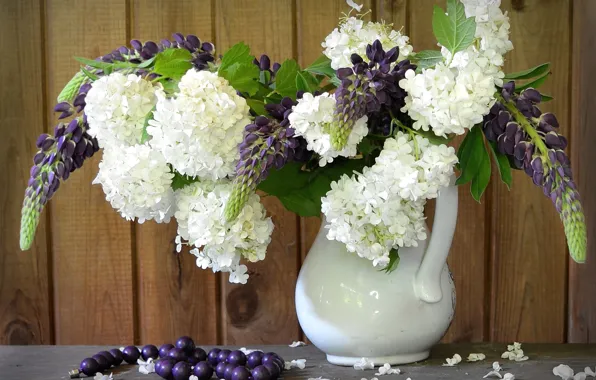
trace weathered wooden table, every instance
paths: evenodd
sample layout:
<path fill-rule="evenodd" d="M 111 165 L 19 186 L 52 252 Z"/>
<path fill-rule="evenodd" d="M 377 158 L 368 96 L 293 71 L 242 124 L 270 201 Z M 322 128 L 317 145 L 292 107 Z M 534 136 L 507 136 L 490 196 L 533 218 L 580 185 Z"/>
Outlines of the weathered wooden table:
<path fill-rule="evenodd" d="M 537 380 L 560 379 L 552 374 L 552 369 L 559 364 L 567 364 L 577 372 L 583 371 L 586 366 L 596 367 L 596 344 L 588 345 L 524 344 L 522 348 L 530 360 L 523 362 L 514 362 L 501 359 L 500 355 L 506 349 L 506 345 L 498 344 L 452 344 L 436 346 L 430 359 L 424 362 L 407 365 L 397 366 L 403 371 L 401 375 L 375 376 L 376 370 L 357 371 L 349 367 L 340 367 L 331 365 L 325 361 L 324 355 L 313 346 L 293 348 L 286 346 L 263 346 L 254 348 L 278 352 L 285 360 L 298 359 L 306 359 L 306 369 L 293 369 L 284 373 L 284 379 L 305 379 L 321 377 L 326 379 L 359 380 L 377 377 L 381 380 L 399 379 L 426 380 L 442 379 L 447 380 L 481 380 L 491 369 L 493 361 L 499 361 L 504 370 L 502 374 L 509 372 L 515 375 L 516 380 Z M 68 370 L 76 368 L 81 359 L 94 354 L 107 347 L 79 346 L 0 346 L 0 380 L 37 380 L 68 379 Z M 138 366 L 123 365 L 113 370 L 113 380 L 157 380 L 161 378 L 155 374 L 145 375 L 138 372 Z M 445 357 L 452 357 L 456 352 L 464 358 L 463 362 L 454 367 L 444 367 Z M 484 361 L 466 364 L 465 359 L 469 353 L 483 353 L 488 357 Z"/>

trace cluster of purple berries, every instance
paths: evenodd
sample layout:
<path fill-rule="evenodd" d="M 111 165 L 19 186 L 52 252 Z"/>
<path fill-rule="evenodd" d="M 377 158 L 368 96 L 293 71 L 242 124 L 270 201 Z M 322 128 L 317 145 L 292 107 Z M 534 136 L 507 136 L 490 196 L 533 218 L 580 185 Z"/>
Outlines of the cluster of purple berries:
<path fill-rule="evenodd" d="M 218 379 L 233 380 L 277 380 L 284 369 L 284 361 L 276 352 L 264 353 L 260 351 L 254 351 L 247 355 L 243 351 L 214 348 L 207 352 L 201 348 L 196 346 L 193 340 L 186 335 L 178 339 L 175 345 L 169 344 L 163 344 L 158 348 L 154 345 L 145 345 L 140 350 L 134 346 L 128 346 L 121 350 L 115 349 L 100 352 L 92 357 L 83 359 L 78 370 L 88 376 L 93 376 L 97 373 L 119 365 L 124 361 L 129 364 L 136 364 L 138 359 L 141 358 L 146 361 L 150 359 L 155 360 L 155 372 L 164 379 L 171 380 L 188 380 L 192 374 L 200 380 L 211 379 L 215 373 Z"/>

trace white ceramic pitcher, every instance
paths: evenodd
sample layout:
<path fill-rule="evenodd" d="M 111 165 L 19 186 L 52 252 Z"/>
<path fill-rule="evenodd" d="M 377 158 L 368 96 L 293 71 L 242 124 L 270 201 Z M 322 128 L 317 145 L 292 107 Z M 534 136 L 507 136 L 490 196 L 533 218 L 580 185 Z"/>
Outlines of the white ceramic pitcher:
<path fill-rule="evenodd" d="M 386 363 L 395 364 L 409 363 L 426 359 L 429 355 L 430 348 L 438 342 L 447 330 L 453 317 L 455 305 L 455 288 L 446 262 L 456 225 L 458 201 L 457 187 L 453 185 L 441 190 L 437 202 L 432 233 L 427 240 L 419 242 L 419 247 L 399 249 L 400 261 L 396 270 L 388 274 L 372 266 L 372 262 L 347 251 L 344 244 L 326 239 L 325 219 L 301 269 L 296 286 L 296 310 L 301 327 L 310 341 L 327 355 L 327 360 L 334 364 L 351 366 L 365 357 L 379 365 Z"/>

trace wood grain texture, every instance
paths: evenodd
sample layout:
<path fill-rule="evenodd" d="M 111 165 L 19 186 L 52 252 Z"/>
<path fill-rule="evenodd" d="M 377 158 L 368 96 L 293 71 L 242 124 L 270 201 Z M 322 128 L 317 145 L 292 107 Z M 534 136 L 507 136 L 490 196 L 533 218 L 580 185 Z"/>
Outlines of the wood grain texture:
<path fill-rule="evenodd" d="M 2 135 L 0 142 L 0 176 L 2 185 L 0 189 L 0 344 L 52 344 L 52 336 L 48 257 L 46 234 L 47 228 L 47 211 L 42 214 L 33 245 L 29 251 L 21 252 L 19 246 L 20 213 L 24 190 L 27 185 L 33 155 L 36 151 L 34 140 L 44 131 L 43 69 L 44 65 L 41 8 L 40 0 L 26 0 L 22 1 L 2 0 L 0 4 L 0 49 L 5 52 L 0 58 L 0 97 L 0 131 Z"/>
<path fill-rule="evenodd" d="M 219 277 L 210 271 L 197 268 L 194 257 L 185 250 L 181 253 L 176 253 L 174 241 L 177 225 L 174 219 L 169 224 L 159 224 L 151 222 L 136 225 L 136 259 L 135 264 L 138 271 L 136 299 L 138 306 L 139 342 L 157 344 L 170 342 L 182 335 L 192 336 L 198 344 L 217 344 L 217 328 L 219 316 Z M 197 35 L 202 41 L 212 41 L 212 31 L 211 2 L 188 0 L 174 2 L 165 0 L 137 0 L 132 3 L 131 22 L 132 38 L 158 41 L 164 38 L 170 38 L 174 32 Z"/>
<path fill-rule="evenodd" d="M 298 231 L 298 219 L 296 215 L 286 210 L 276 198 L 266 197 L 261 199 L 275 225 L 272 241 L 268 247 L 266 261 L 255 264 L 248 264 L 250 277 L 247 285 L 233 285 L 228 282 L 228 275 L 222 276 L 223 332 L 223 344 L 261 344 L 266 342 L 287 343 L 299 339 L 299 330 L 294 307 L 294 289 L 298 271 L 299 250 Z M 294 2 L 289 0 L 269 1 L 224 0 L 216 2 L 216 46 L 223 52 L 238 41 L 243 41 L 251 47 L 253 55 L 268 54 L 272 61 L 282 61 L 295 55 L 295 35 Z"/>
<path fill-rule="evenodd" d="M 120 217 L 106 201 L 101 187 L 90 185 L 97 172 L 100 154 L 88 162 L 65 183 L 50 204 L 52 231 L 52 248 L 54 255 L 54 278 L 56 322 L 56 344 L 79 344 L 89 342 L 108 344 L 133 342 L 134 330 L 131 224 Z M 47 31 L 46 41 L 48 60 L 47 74 L 48 82 L 47 95 L 48 107 L 52 108 L 57 95 L 64 85 L 78 69 L 78 64 L 72 56 L 98 57 L 126 43 L 126 0 L 95 1 L 91 0 L 52 0 L 47 3 L 46 21 Z M 51 123 L 55 120 L 52 114 Z"/>
<path fill-rule="evenodd" d="M 493 185 L 494 199 L 492 211 L 492 297 L 490 339 L 496 341 L 510 341 L 535 342 L 539 341 L 564 342 L 565 334 L 567 256 L 564 232 L 556 211 L 551 203 L 523 172 L 515 171 L 511 191 L 496 180 Z M 511 21 L 511 40 L 516 48 L 507 56 L 506 72 L 515 71 L 551 61 L 553 75 L 540 90 L 553 96 L 555 100 L 542 106 L 542 111 L 554 111 L 560 121 L 562 134 L 569 135 L 569 77 L 570 1 L 552 0 L 543 1 L 528 0 L 524 1 L 503 1 L 503 7 L 508 10 Z"/>
<path fill-rule="evenodd" d="M 455 316 L 451 326 L 442 341 L 447 342 L 483 341 L 486 336 L 486 314 L 485 305 L 488 301 L 485 296 L 486 270 L 485 265 L 487 257 L 486 244 L 486 232 L 489 227 L 485 221 L 489 214 L 485 211 L 490 202 L 490 192 L 485 193 L 481 204 L 477 203 L 471 196 L 469 185 L 460 186 L 459 193 L 458 221 L 448 261 L 449 267 L 453 275 L 457 291 L 457 302 Z M 434 4 L 444 7 L 445 1 L 425 0 L 408 2 L 409 12 L 409 33 L 415 51 L 430 49 L 438 49 L 436 40 L 432 31 L 432 13 Z M 426 211 L 429 225 L 432 225 L 432 216 L 434 212 L 434 202 L 429 202 Z M 453 144 L 456 150 L 463 138 L 459 137 L 454 140 Z"/>
<path fill-rule="evenodd" d="M 595 300 L 596 278 L 596 246 L 594 242 L 596 235 L 596 198 L 593 193 L 596 186 L 596 172 L 595 168 L 596 154 L 593 144 L 596 140 L 596 97 L 593 90 L 596 86 L 596 34 L 593 29 L 596 24 L 596 2 L 589 0 L 575 0 L 573 4 L 572 83 L 571 100 L 571 154 L 572 166 L 582 199 L 587 221 L 588 235 L 588 248 L 586 264 L 580 265 L 576 264 L 569 258 L 569 292 L 567 341 L 575 343 L 596 342 L 596 304 Z"/>

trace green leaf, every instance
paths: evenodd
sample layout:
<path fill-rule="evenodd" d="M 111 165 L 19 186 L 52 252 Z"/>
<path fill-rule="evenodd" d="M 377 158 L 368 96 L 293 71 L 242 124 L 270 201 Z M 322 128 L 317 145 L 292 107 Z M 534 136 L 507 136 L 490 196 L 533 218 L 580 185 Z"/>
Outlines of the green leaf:
<path fill-rule="evenodd" d="M 546 73 L 534 80 L 530 82 L 523 85 L 519 86 L 516 84 L 515 92 L 520 92 L 528 88 L 538 88 L 548 79 L 549 73 L 550 72 L 546 72 Z"/>
<path fill-rule="evenodd" d="M 544 94 L 541 94 L 541 102 L 546 102 L 550 101 L 554 99 L 552 96 Z"/>
<path fill-rule="evenodd" d="M 483 154 L 480 159 L 480 166 L 477 175 L 473 178 L 471 186 L 471 193 L 473 198 L 478 202 L 480 202 L 481 197 L 489 183 L 491 175 L 491 165 L 490 158 L 486 149 L 485 145 L 483 143 Z"/>
<path fill-rule="evenodd" d="M 310 173 L 301 170 L 301 164 L 296 162 L 289 162 L 280 169 L 272 170 L 264 181 L 259 184 L 257 188 L 271 195 L 279 197 L 289 193 L 293 191 L 297 188 L 305 187 L 309 181 Z"/>
<path fill-rule="evenodd" d="M 101 61 L 97 61 L 95 60 L 82 57 L 76 57 L 75 55 L 74 59 L 81 63 L 85 64 L 85 65 L 90 67 L 99 69 L 104 70 L 112 67 L 114 65 L 111 63 Z"/>
<path fill-rule="evenodd" d="M 268 114 L 264 106 L 265 105 L 262 101 L 254 99 L 249 98 L 245 100 L 247 101 L 247 103 L 253 112 L 257 115 L 266 115 Z"/>
<path fill-rule="evenodd" d="M 432 50 L 426 50 L 416 53 L 412 58 L 412 62 L 416 64 L 418 69 L 422 69 L 426 68 L 433 67 L 438 63 L 443 61 L 444 57 L 442 55 L 440 51 Z"/>
<path fill-rule="evenodd" d="M 481 167 L 485 155 L 487 155 L 486 149 L 484 143 L 482 128 L 478 125 L 476 125 L 467 134 L 458 151 L 458 155 L 461 174 L 457 180 L 455 185 L 462 185 L 472 180 L 478 173 Z"/>
<path fill-rule="evenodd" d="M 65 86 L 60 93 L 57 98 L 57 103 L 63 102 L 67 102 L 72 103 L 78 94 L 80 88 L 83 84 L 88 82 L 88 79 L 85 74 L 81 71 L 77 72 Z"/>
<path fill-rule="evenodd" d="M 503 79 L 504 81 L 520 79 L 529 79 L 537 77 L 549 72 L 550 67 L 550 63 L 548 62 L 529 69 L 524 70 L 512 73 L 506 74 Z"/>
<path fill-rule="evenodd" d="M 141 139 L 140 143 L 142 144 L 149 140 L 151 136 L 148 134 L 147 130 L 148 124 L 149 126 L 149 121 L 153 119 L 153 112 L 155 111 L 156 107 L 157 106 L 154 106 L 151 111 L 147 114 L 144 120 L 144 123 L 142 131 Z"/>
<path fill-rule="evenodd" d="M 155 59 L 155 63 L 153 68 L 153 72 L 168 78 L 176 80 L 180 80 L 187 71 L 193 67 L 191 62 L 192 56 L 190 52 L 186 49 L 168 48 L 156 55 Z"/>
<path fill-rule="evenodd" d="M 312 93 L 318 89 L 317 83 L 313 83 L 314 79 L 311 74 L 310 74 L 306 72 L 299 72 L 296 77 L 296 87 L 298 91 L 302 90 L 303 91 Z"/>
<path fill-rule="evenodd" d="M 363 156 L 367 156 L 375 150 L 381 148 L 377 145 L 373 144 L 373 143 L 370 139 L 365 137 L 358 145 L 357 147 L 357 151 L 361 153 Z"/>
<path fill-rule="evenodd" d="M 172 180 L 172 184 L 171 186 L 173 190 L 183 189 L 182 188 L 188 185 L 199 181 L 198 177 L 193 177 L 181 174 L 176 171 L 172 171 L 174 172 L 174 176 Z"/>
<path fill-rule="evenodd" d="M 147 68 L 151 66 L 154 62 L 157 56 L 155 56 L 141 63 L 136 67 L 140 68 Z"/>
<path fill-rule="evenodd" d="M 335 70 L 331 66 L 331 60 L 323 54 L 318 58 L 310 65 L 305 69 L 305 71 L 316 74 L 321 75 L 328 76 L 326 77 L 332 78 L 335 74 Z"/>
<path fill-rule="evenodd" d="M 219 71 L 225 71 L 226 69 L 234 64 L 238 63 L 243 64 L 241 63 L 252 64 L 254 56 L 250 55 L 250 49 L 247 45 L 242 42 L 239 42 L 231 47 L 228 51 L 225 52 L 222 58 L 221 63 L 219 67 Z"/>
<path fill-rule="evenodd" d="M 95 80 L 99 79 L 98 76 L 91 72 L 86 69 L 85 67 L 81 66 L 81 70 L 91 81 L 95 81 Z"/>
<path fill-rule="evenodd" d="M 397 267 L 400 261 L 400 258 L 399 253 L 397 248 L 393 248 L 390 250 L 389 257 L 389 262 L 388 264 L 385 268 L 381 269 L 387 273 L 390 273 L 394 271 Z"/>
<path fill-rule="evenodd" d="M 255 65 L 251 63 L 235 63 L 227 68 L 224 72 L 220 71 L 220 75 L 227 79 L 230 85 L 238 91 L 246 93 L 252 96 L 258 91 L 260 86 L 258 80 L 260 69 Z"/>
<path fill-rule="evenodd" d="M 271 73 L 268 71 L 260 71 L 259 76 L 259 82 L 260 82 L 264 85 L 268 85 L 271 79 Z"/>
<path fill-rule="evenodd" d="M 300 67 L 296 61 L 288 59 L 289 60 L 284 61 L 279 69 L 276 74 L 275 79 L 275 88 L 276 92 L 283 96 L 287 96 L 295 100 L 297 90 L 296 85 L 296 78 L 300 71 Z"/>
<path fill-rule="evenodd" d="M 453 136 L 441 137 L 443 136 L 438 136 L 431 130 L 426 131 L 422 130 L 419 130 L 415 133 L 428 139 L 431 143 L 435 145 L 448 144 L 453 138 Z"/>
<path fill-rule="evenodd" d="M 320 216 L 320 210 L 321 206 L 320 201 L 318 203 L 312 199 L 306 194 L 299 192 L 294 192 L 286 195 L 278 196 L 278 197 L 286 209 L 304 217 L 311 216 Z"/>
<path fill-rule="evenodd" d="M 489 142 L 495 163 L 496 163 L 501 179 L 507 186 L 510 190 L 512 183 L 512 174 L 509 160 L 507 155 L 503 154 L 499 151 L 495 142 Z"/>
<path fill-rule="evenodd" d="M 476 25 L 474 18 L 466 18 L 464 5 L 458 0 L 447 0 L 447 16 L 439 6 L 434 7 L 432 23 L 434 33 L 439 43 L 446 48 L 453 54 L 463 50 L 470 46 L 473 42 L 475 37 Z"/>

